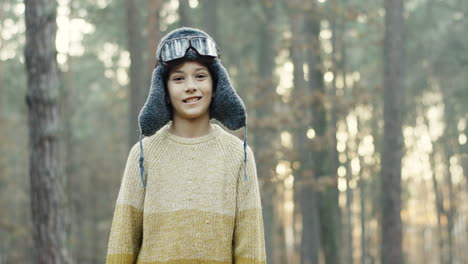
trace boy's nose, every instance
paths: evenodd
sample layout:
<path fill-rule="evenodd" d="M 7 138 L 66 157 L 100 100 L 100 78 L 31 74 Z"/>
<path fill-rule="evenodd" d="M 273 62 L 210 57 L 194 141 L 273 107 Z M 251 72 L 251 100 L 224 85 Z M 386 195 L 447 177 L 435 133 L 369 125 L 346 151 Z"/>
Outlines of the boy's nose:
<path fill-rule="evenodd" d="M 186 89 L 187 93 L 188 91 L 192 91 L 196 90 L 196 85 L 195 81 L 191 78 L 190 77 L 187 81 Z"/>

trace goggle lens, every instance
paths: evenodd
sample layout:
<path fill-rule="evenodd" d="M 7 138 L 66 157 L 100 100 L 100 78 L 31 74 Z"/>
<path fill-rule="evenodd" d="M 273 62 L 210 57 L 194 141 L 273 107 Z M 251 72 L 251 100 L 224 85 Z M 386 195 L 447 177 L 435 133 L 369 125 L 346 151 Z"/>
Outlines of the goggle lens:
<path fill-rule="evenodd" d="M 163 62 L 166 62 L 180 58 L 184 56 L 189 47 L 191 47 L 197 51 L 200 55 L 205 56 L 211 56 L 215 57 L 219 56 L 218 50 L 214 41 L 208 38 L 202 37 L 193 37 L 191 38 L 184 38 L 174 39 L 170 40 L 162 45 L 160 53 L 160 57 Z"/>
<path fill-rule="evenodd" d="M 216 44 L 211 39 L 205 38 L 193 38 L 190 40 L 192 46 L 200 55 L 217 57 L 218 53 L 217 51 Z"/>
<path fill-rule="evenodd" d="M 165 43 L 161 49 L 161 59 L 164 61 L 168 61 L 183 57 L 185 53 L 189 47 L 189 41 L 186 39 L 175 39 Z"/>

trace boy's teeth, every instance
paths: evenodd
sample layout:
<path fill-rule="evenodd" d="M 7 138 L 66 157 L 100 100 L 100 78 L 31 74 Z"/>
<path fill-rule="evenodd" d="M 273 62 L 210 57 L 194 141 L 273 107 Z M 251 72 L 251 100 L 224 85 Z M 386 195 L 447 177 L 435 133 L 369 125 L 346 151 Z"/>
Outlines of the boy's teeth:
<path fill-rule="evenodd" d="M 192 102 L 197 101 L 200 99 L 198 98 L 193 98 L 185 101 L 188 102 Z"/>

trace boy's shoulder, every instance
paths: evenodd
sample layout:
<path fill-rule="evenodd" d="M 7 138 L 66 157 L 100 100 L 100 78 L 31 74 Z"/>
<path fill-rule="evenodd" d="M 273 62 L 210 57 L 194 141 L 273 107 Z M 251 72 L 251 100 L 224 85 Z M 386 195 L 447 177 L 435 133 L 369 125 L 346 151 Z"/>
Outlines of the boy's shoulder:
<path fill-rule="evenodd" d="M 228 131 L 219 125 L 217 124 L 213 124 L 213 125 L 215 128 L 220 130 L 220 136 L 219 138 L 221 143 L 233 148 L 237 150 L 242 150 L 243 152 L 243 140 L 242 140 L 237 136 Z"/>
<path fill-rule="evenodd" d="M 228 131 L 218 125 L 218 128 L 222 130 L 219 141 L 225 148 L 227 150 L 233 155 L 242 160 L 244 159 L 244 143 L 243 139 L 242 139 Z M 246 150 L 249 156 L 250 156 L 254 155 L 252 150 L 250 146 L 248 144 Z M 244 137 L 246 136 L 245 134 Z"/>

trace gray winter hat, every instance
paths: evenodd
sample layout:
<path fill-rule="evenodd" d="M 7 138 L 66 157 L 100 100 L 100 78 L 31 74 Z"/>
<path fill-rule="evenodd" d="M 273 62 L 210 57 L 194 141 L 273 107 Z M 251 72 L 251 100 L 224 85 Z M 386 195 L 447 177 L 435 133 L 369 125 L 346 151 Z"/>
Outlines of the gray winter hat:
<path fill-rule="evenodd" d="M 166 97 L 169 97 L 165 84 L 165 80 L 168 74 L 168 70 L 161 58 L 162 47 L 168 41 L 176 39 L 195 37 L 203 37 L 215 41 L 205 32 L 198 29 L 186 27 L 181 27 L 170 32 L 163 38 L 159 44 L 156 55 L 157 62 L 152 74 L 151 86 L 147 100 L 140 112 L 139 117 L 140 139 L 140 170 L 143 186 L 145 186 L 144 174 L 142 136 L 150 136 L 154 134 L 172 119 L 172 106 L 166 102 Z M 224 126 L 230 130 L 237 130 L 244 127 L 244 180 L 247 180 L 246 168 L 247 154 L 246 150 L 247 142 L 247 117 L 245 105 L 231 84 L 229 76 L 218 56 L 214 58 L 212 63 L 208 65 L 208 69 L 213 76 L 213 95 L 209 110 L 211 118 L 217 120 Z M 182 51 L 183 59 L 194 60 L 201 59 L 203 56 L 195 49 L 190 46 L 187 50 Z"/>

